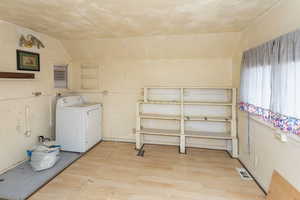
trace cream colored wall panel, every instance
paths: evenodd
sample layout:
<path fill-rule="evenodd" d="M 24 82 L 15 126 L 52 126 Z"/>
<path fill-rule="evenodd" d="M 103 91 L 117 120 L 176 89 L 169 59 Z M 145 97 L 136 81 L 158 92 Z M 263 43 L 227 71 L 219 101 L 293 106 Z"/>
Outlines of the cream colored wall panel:
<path fill-rule="evenodd" d="M 220 59 L 176 60 L 119 60 L 102 63 L 102 61 L 92 61 L 96 63 L 100 63 L 101 68 L 100 75 L 102 77 L 100 80 L 101 89 L 110 91 L 131 90 L 138 90 L 141 86 L 150 85 L 204 85 L 229 86 L 231 85 L 231 67 L 232 63 L 231 58 L 220 58 Z M 78 67 L 78 64 L 73 63 L 74 67 Z"/>
<path fill-rule="evenodd" d="M 116 76 L 116 80 L 114 84 L 119 81 L 121 88 L 132 88 L 136 89 L 141 87 L 138 86 L 149 85 L 201 85 L 205 84 L 220 85 L 230 85 L 231 81 L 231 76 L 224 77 L 223 74 L 227 74 L 230 75 L 231 71 L 231 59 L 207 60 L 203 60 L 148 60 L 136 62 L 120 62 L 116 63 L 115 75 L 111 76 L 113 77 Z M 106 87 L 104 83 L 104 89 L 109 91 L 110 86 Z M 112 69 L 108 67 L 103 71 L 109 71 Z M 112 77 L 110 76 L 104 76 L 105 77 Z"/>
<path fill-rule="evenodd" d="M 275 133 L 274 129 L 270 128 L 263 124 L 252 119 L 250 119 L 250 149 L 250 154 L 248 153 L 247 132 L 248 123 L 247 114 L 239 112 L 239 128 L 240 150 L 240 158 L 249 169 L 255 176 L 257 180 L 261 183 L 264 188 L 267 189 L 270 183 L 272 174 L 274 169 L 281 172 L 285 178 L 299 190 L 300 186 L 299 178 L 300 178 L 298 166 L 300 165 L 299 152 L 300 154 L 300 143 L 293 140 L 289 138 L 288 143 L 284 143 L 275 137 Z"/>
<path fill-rule="evenodd" d="M 135 111 L 136 105 L 135 103 L 138 97 L 138 96 L 134 94 L 123 93 L 119 93 L 110 93 L 103 97 L 103 102 L 104 110 L 103 114 L 104 138 L 133 139 L 134 137 L 132 129 L 135 127 Z"/>
<path fill-rule="evenodd" d="M 228 150 L 226 141 L 224 140 L 214 140 L 198 138 L 193 138 L 187 137 L 186 140 L 186 146 L 189 147 L 197 147 L 204 148 L 215 149 Z"/>
<path fill-rule="evenodd" d="M 140 96 L 140 88 L 146 85 L 177 85 L 181 84 L 188 85 L 218 85 L 222 86 L 231 84 L 231 59 L 222 59 L 218 60 L 210 59 L 207 60 L 135 60 L 137 61 L 125 60 L 111 61 L 111 63 L 102 64 L 103 68 L 101 71 L 101 81 L 101 91 L 108 90 L 108 95 L 103 96 L 104 114 L 104 137 L 108 138 L 133 139 L 132 128 L 135 128 L 135 103 Z"/>
<path fill-rule="evenodd" d="M 53 113 L 51 109 L 51 102 L 54 97 L 56 91 L 53 87 L 53 65 L 64 64 L 68 64 L 70 58 L 59 41 L 48 36 L 34 32 L 28 29 L 1 21 L 0 24 L 0 42 L 2 51 L 0 57 L 0 71 L 16 71 L 16 49 L 21 49 L 40 53 L 41 67 L 41 72 L 34 72 L 37 77 L 33 80 L 11 80 L 0 79 L 0 119 L 1 123 L 0 128 L 0 173 L 19 162 L 26 159 L 26 150 L 32 148 L 37 142 L 37 135 L 51 136 L 53 123 L 52 121 Z M 21 33 L 26 34 L 33 34 L 41 40 L 47 48 L 38 50 L 34 48 L 28 49 L 18 47 L 19 41 L 19 37 Z M 30 106 L 30 125 L 32 133 L 30 137 L 25 137 L 25 106 Z M 44 94 L 39 97 L 33 97 L 32 92 L 41 92 Z"/>
<path fill-rule="evenodd" d="M 300 1 L 296 0 L 289 0 L 287 1 L 281 1 L 272 9 L 254 22 L 243 32 L 244 38 L 246 38 L 243 49 L 248 48 L 254 47 L 271 39 L 279 36 L 286 33 L 299 29 L 300 23 L 297 19 L 299 16 Z"/>
<path fill-rule="evenodd" d="M 299 169 L 300 161 L 299 157 L 300 149 L 299 143 L 295 143 L 291 138 L 288 143 L 282 143 L 275 138 L 275 131 L 274 130 L 252 120 L 250 120 L 250 127 L 252 138 L 250 146 L 253 151 L 250 156 L 247 152 L 248 148 L 247 135 L 248 126 L 247 125 L 248 119 L 244 113 L 239 112 L 239 122 L 240 158 L 250 170 L 255 177 L 267 191 L 270 183 L 272 172 L 275 169 L 300 191 L 300 180 Z M 236 53 L 233 60 L 233 85 L 239 88 L 240 72 L 240 64 L 242 53 L 245 50 L 256 46 L 273 39 L 281 35 L 294 30 L 300 28 L 299 14 L 300 10 L 300 0 L 288 0 L 286 1 L 281 1 L 264 15 L 260 17 L 243 31 L 241 37 L 241 43 L 239 49 Z"/>
<path fill-rule="evenodd" d="M 90 60 L 94 59 L 109 60 L 115 59 L 130 60 L 140 60 L 147 59 L 151 60 L 170 59 L 189 59 L 210 58 L 231 57 L 235 52 L 239 41 L 236 39 L 240 37 L 240 33 L 234 32 L 228 33 L 217 33 L 183 36 L 164 36 L 142 37 L 115 39 L 80 40 L 64 40 L 62 41 L 68 51 L 75 60 L 83 60 L 87 59 Z"/>
<path fill-rule="evenodd" d="M 86 63 L 92 63 L 97 64 L 101 67 L 99 72 L 100 80 L 100 90 L 95 93 L 92 91 L 78 92 L 90 99 L 94 99 L 101 94 L 102 91 L 108 91 L 108 94 L 102 96 L 102 100 L 104 107 L 103 124 L 104 122 L 104 138 L 117 140 L 134 141 L 134 136 L 131 131 L 135 127 L 136 101 L 142 96 L 141 88 L 148 85 L 160 85 L 164 86 L 185 85 L 189 86 L 193 85 L 214 86 L 231 86 L 232 82 L 232 56 L 236 49 L 237 43 L 235 38 L 239 37 L 239 33 L 224 33 L 220 34 L 209 34 L 185 36 L 174 36 L 170 37 L 166 36 L 145 37 L 114 39 L 88 40 L 70 41 L 62 41 L 66 48 L 70 53 L 73 59 L 72 63 L 73 69 L 73 88 L 78 90 L 80 85 L 79 81 L 79 65 Z M 157 141 L 156 137 L 148 137 L 148 142 Z M 162 141 L 166 143 L 174 144 L 175 140 L 171 139 L 168 141 Z"/>

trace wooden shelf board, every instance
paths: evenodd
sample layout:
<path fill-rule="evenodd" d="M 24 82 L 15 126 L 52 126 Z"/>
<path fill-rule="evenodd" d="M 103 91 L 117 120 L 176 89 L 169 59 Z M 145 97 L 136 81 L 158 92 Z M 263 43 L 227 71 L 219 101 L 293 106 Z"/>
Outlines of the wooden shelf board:
<path fill-rule="evenodd" d="M 185 116 L 184 119 L 186 121 L 203 121 L 220 122 L 231 122 L 231 118 L 230 117 L 226 118 L 227 117 L 209 116 Z M 145 119 L 155 119 L 172 120 L 180 120 L 181 118 L 181 116 L 179 115 L 167 115 L 163 114 L 147 113 L 141 113 L 139 114 L 140 118 Z"/>
<path fill-rule="evenodd" d="M 175 130 L 159 129 L 154 129 L 144 128 L 139 131 L 139 133 L 144 134 L 151 135 L 155 135 L 170 136 L 180 136 L 180 130 Z"/>
<path fill-rule="evenodd" d="M 144 88 L 151 89 L 181 89 L 181 87 L 175 87 L 171 86 L 169 87 L 167 86 L 163 87 L 165 86 L 161 86 L 155 87 L 156 86 L 152 87 L 154 86 L 148 86 L 150 87 L 146 87 Z"/>
<path fill-rule="evenodd" d="M 212 139 L 216 139 L 229 140 L 233 138 L 230 135 L 230 133 L 224 132 L 209 132 L 191 131 L 185 131 L 185 132 L 184 136 L 188 137 L 203 138 Z M 175 130 L 157 129 L 152 129 L 144 128 L 139 131 L 140 134 L 152 135 L 171 136 L 180 136 L 180 130 Z"/>
<path fill-rule="evenodd" d="M 231 87 L 208 87 L 210 86 L 206 87 L 190 86 L 181 87 L 171 86 L 147 86 L 144 88 L 153 89 L 182 89 L 180 88 L 187 89 L 217 89 L 226 90 L 224 89 L 230 90 L 233 88 Z"/>
<path fill-rule="evenodd" d="M 182 118 L 178 115 L 166 115 L 160 114 L 144 113 L 140 113 L 140 118 L 147 119 L 156 119 L 171 120 L 179 120 Z"/>
<path fill-rule="evenodd" d="M 169 104 L 173 105 L 171 104 L 175 105 L 179 105 L 182 103 L 178 101 L 149 101 L 145 102 L 142 100 L 138 102 L 141 102 L 139 103 L 148 104 Z"/>
<path fill-rule="evenodd" d="M 200 105 L 215 106 L 232 106 L 232 103 L 230 102 L 206 102 L 190 101 L 186 101 L 182 104 L 189 105 Z"/>
<path fill-rule="evenodd" d="M 232 138 L 229 132 L 208 132 L 192 131 L 187 131 L 186 129 L 185 134 L 185 136 L 192 137 L 202 138 L 213 139 L 224 139 L 228 140 L 232 139 Z"/>
<path fill-rule="evenodd" d="M 230 102 L 206 102 L 190 101 L 187 101 L 183 102 L 184 105 L 199 105 L 216 106 L 232 106 L 232 103 Z M 154 100 L 145 102 L 142 100 L 141 100 L 138 102 L 145 104 L 167 104 L 180 105 L 181 103 L 180 101 L 152 101 Z"/>
<path fill-rule="evenodd" d="M 15 79 L 33 79 L 35 78 L 35 74 L 33 73 L 26 73 L 10 72 L 0 72 L 0 78 Z"/>
<path fill-rule="evenodd" d="M 232 90 L 232 88 L 230 87 L 202 87 L 192 86 L 190 87 L 183 87 L 183 89 L 210 89 L 225 90 Z"/>
<path fill-rule="evenodd" d="M 230 117 L 226 117 L 210 116 L 186 116 L 183 118 L 187 121 L 204 121 L 219 122 L 231 122 L 232 119 Z"/>

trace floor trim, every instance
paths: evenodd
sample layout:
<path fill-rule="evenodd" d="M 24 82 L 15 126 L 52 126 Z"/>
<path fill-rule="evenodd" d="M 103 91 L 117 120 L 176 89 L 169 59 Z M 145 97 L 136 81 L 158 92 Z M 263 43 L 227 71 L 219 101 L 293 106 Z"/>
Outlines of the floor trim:
<path fill-rule="evenodd" d="M 14 168 L 18 166 L 19 165 L 20 165 L 25 162 L 29 160 L 28 158 L 27 158 L 23 160 L 14 164 L 9 167 L 4 169 L 1 171 L 0 170 L 0 175 L 1 175 Z M 2 200 L 1 197 L 0 200 Z"/>
<path fill-rule="evenodd" d="M 229 156 L 233 159 L 237 159 L 242 166 L 249 174 L 256 184 L 266 196 L 267 194 L 267 193 L 263 187 L 261 185 L 251 173 L 241 160 L 238 158 L 233 158 L 231 154 L 230 155 L 229 151 L 226 151 Z"/>
<path fill-rule="evenodd" d="M 221 146 L 218 147 L 210 145 L 194 144 L 188 144 L 187 143 L 186 148 L 198 148 L 202 149 L 219 150 L 226 151 L 226 148 Z M 179 143 L 175 142 L 170 142 L 166 141 L 162 142 L 155 140 L 148 140 L 143 142 L 145 143 L 143 144 L 156 145 L 163 145 L 174 146 L 178 146 L 179 148 Z M 114 142 L 119 142 L 132 143 L 136 143 L 135 139 L 131 139 L 117 138 L 104 137 L 103 140 L 103 141 Z"/>
<path fill-rule="evenodd" d="M 266 196 L 267 194 L 267 192 L 266 191 L 256 179 L 244 164 L 241 160 L 237 158 L 237 159 L 242 166 L 242 167 L 246 169 L 246 170 L 252 178 L 257 185 Z"/>
<path fill-rule="evenodd" d="M 105 137 L 104 136 L 103 141 L 112 142 L 121 142 L 130 143 L 134 143 L 137 142 L 133 139 L 129 139 L 115 138 Z"/>
<path fill-rule="evenodd" d="M 229 157 L 232 159 L 238 159 L 233 157 L 232 157 L 231 153 L 227 150 L 224 151 L 229 155 Z"/>

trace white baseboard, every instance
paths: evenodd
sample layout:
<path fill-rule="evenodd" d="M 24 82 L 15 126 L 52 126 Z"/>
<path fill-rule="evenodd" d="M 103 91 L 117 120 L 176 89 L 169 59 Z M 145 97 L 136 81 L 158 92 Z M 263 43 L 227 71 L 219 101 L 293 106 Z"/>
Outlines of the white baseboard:
<path fill-rule="evenodd" d="M 23 160 L 14 164 L 7 168 L 0 171 L 0 175 L 1 175 L 10 170 L 11 169 L 12 169 L 25 162 L 29 160 L 28 159 L 24 159 L 26 160 Z"/>
<path fill-rule="evenodd" d="M 135 143 L 135 139 L 121 138 L 117 138 L 105 137 L 101 140 L 105 141 L 118 142 L 122 142 Z"/>
<path fill-rule="evenodd" d="M 187 144 L 187 147 L 200 148 L 202 148 L 216 150 L 227 150 L 225 146 L 220 145 L 220 146 L 215 145 L 211 145 L 202 143 L 191 143 Z M 179 146 L 178 142 L 171 141 L 167 141 L 151 140 L 147 140 L 143 143 L 148 144 L 166 145 L 175 146 Z M 103 140 L 104 141 L 118 142 L 122 142 L 135 143 L 135 139 L 122 138 L 118 138 L 104 137 Z"/>

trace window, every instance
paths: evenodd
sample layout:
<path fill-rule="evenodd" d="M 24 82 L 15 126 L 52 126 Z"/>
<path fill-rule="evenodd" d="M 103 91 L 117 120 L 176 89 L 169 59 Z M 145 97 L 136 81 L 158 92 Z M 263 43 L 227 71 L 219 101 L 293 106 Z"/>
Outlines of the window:
<path fill-rule="evenodd" d="M 300 78 L 300 30 L 284 35 L 272 41 L 270 41 L 260 46 L 244 52 L 242 66 L 241 82 L 240 109 L 259 116 L 284 131 L 293 133 L 300 136 L 300 94 L 297 90 L 297 85 L 299 88 Z"/>
<path fill-rule="evenodd" d="M 68 79 L 68 66 L 54 66 L 54 87 L 57 88 L 68 88 L 68 83 L 67 85 Z"/>

